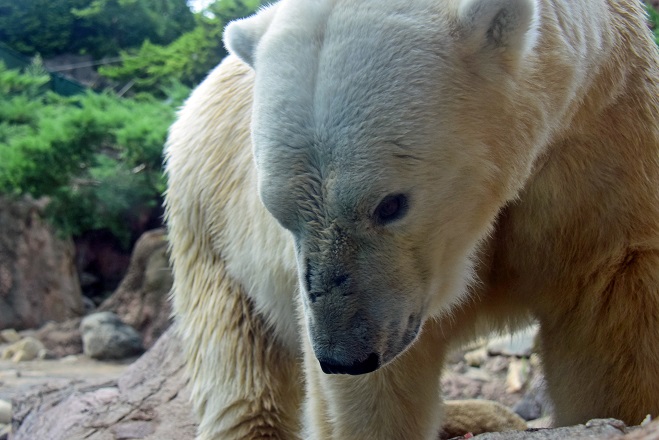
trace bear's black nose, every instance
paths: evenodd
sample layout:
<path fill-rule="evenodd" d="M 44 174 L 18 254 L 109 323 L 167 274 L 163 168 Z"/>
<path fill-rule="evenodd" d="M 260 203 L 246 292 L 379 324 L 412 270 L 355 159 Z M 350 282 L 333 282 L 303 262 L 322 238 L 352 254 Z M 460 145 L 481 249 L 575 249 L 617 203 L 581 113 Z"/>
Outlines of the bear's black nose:
<path fill-rule="evenodd" d="M 359 375 L 372 372 L 378 369 L 379 365 L 379 355 L 375 353 L 371 353 L 364 361 L 355 362 L 349 365 L 342 365 L 326 359 L 319 361 L 322 371 L 326 374 L 340 374 Z"/>

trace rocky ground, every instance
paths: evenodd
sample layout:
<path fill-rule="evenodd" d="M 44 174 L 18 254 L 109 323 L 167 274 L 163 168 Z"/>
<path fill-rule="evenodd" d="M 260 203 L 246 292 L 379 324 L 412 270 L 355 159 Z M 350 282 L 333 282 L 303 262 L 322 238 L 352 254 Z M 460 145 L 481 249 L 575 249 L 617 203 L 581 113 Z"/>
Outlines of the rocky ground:
<path fill-rule="evenodd" d="M 39 386 L 44 385 L 56 386 L 78 380 L 96 379 L 111 380 L 116 380 L 134 359 L 130 359 L 110 362 L 91 359 L 83 355 L 73 355 L 60 359 L 37 360 L 15 363 L 10 360 L 0 360 L 0 400 L 10 401 Z M 0 345 L 0 351 L 4 347 Z"/>
<path fill-rule="evenodd" d="M 166 360 L 150 357 L 159 361 L 151 365 L 134 362 L 144 351 L 152 346 L 169 325 L 171 313 L 167 299 L 171 286 L 171 276 L 167 259 L 167 245 L 164 229 L 148 231 L 136 243 L 125 277 L 114 293 L 96 308 L 92 303 L 82 318 L 82 309 L 63 309 L 65 313 L 53 314 L 51 300 L 59 303 L 68 297 L 71 304 L 83 304 L 80 287 L 61 293 L 58 289 L 34 290 L 43 285 L 50 286 L 59 284 L 38 283 L 26 284 L 24 280 L 37 278 L 40 272 L 53 272 L 53 267 L 64 267 L 59 273 L 65 281 L 75 277 L 71 255 L 58 249 L 69 249 L 72 244 L 59 241 L 48 229 L 37 222 L 39 208 L 34 202 L 24 201 L 16 209 L 0 211 L 11 215 L 0 216 L 0 226 L 13 225 L 17 238 L 0 239 L 0 264 L 0 329 L 7 329 L 0 332 L 0 440 L 12 439 L 45 440 L 94 438 L 93 433 L 108 428 L 108 434 L 99 438 L 144 438 L 144 425 L 139 419 L 147 419 L 145 401 L 154 406 L 167 406 L 162 402 L 146 398 L 172 375 L 181 368 L 177 365 L 170 370 L 163 369 Z M 104 418 L 113 401 L 125 389 L 134 391 L 114 413 L 115 419 Z M 36 258 L 10 258 L 27 246 L 23 243 L 36 243 L 31 249 Z M 28 286 L 36 297 L 25 299 L 22 293 Z M 182 391 L 184 380 L 180 379 L 175 387 L 174 395 Z M 5 313 L 13 303 L 22 314 Z M 127 379 L 126 374 L 135 363 L 138 371 Z M 71 428 L 79 424 L 88 430 L 83 433 Z M 165 431 L 152 438 L 170 439 Z M 192 426 L 192 415 L 185 411 L 187 424 Z M 194 428 L 190 429 L 189 435 L 177 438 L 193 438 Z M 139 400 L 139 390 L 145 391 L 144 400 Z M 19 329 L 39 329 L 17 331 L 7 327 Z M 6 265 L 15 259 L 20 263 Z M 157 424 L 166 429 L 166 422 Z"/>
<path fill-rule="evenodd" d="M 195 427 L 181 361 L 175 355 L 179 350 L 178 342 L 168 330 L 150 351 L 135 361 L 107 362 L 95 361 L 83 355 L 69 356 L 54 360 L 38 360 L 18 363 L 8 360 L 0 361 L 0 424 L 7 422 L 7 402 L 13 402 L 13 434 L 8 434 L 9 425 L 0 425 L 0 440 L 31 440 L 35 439 L 64 440 L 90 439 L 95 440 L 139 439 L 161 440 L 194 438 Z M 511 408 L 528 420 L 529 430 L 518 433 L 483 434 L 473 437 L 482 440 L 514 439 L 619 438 L 631 439 L 659 438 L 659 427 L 652 423 L 642 429 L 631 429 L 616 420 L 602 420 L 575 427 L 550 430 L 540 429 L 550 423 L 551 408 L 547 405 L 539 366 L 532 349 L 534 330 L 515 337 L 494 338 L 453 354 L 442 381 L 446 399 L 493 399 Z"/>
<path fill-rule="evenodd" d="M 72 355 L 59 359 L 37 359 L 29 361 L 15 362 L 10 359 L 0 359 L 0 440 L 5 440 L 9 434 L 12 412 L 12 402 L 19 401 L 36 390 L 64 388 L 76 383 L 81 383 L 89 381 L 99 381 L 104 382 L 115 381 L 136 358 L 133 358 L 110 362 L 106 361 L 98 361 L 82 355 Z M 0 347 L 0 354 L 9 347 L 10 343 L 2 343 Z"/>
<path fill-rule="evenodd" d="M 39 359 L 17 362 L 15 353 L 6 354 L 12 346 L 8 343 L 0 344 L 0 354 L 16 358 L 0 360 L 0 423 L 8 424 L 10 416 L 2 416 L 2 410 L 13 403 L 14 439 L 48 438 L 53 440 L 86 438 L 99 439 L 134 438 L 180 439 L 193 437 L 194 425 L 182 371 L 182 361 L 171 354 L 178 351 L 178 343 L 168 331 L 156 347 L 136 362 L 134 358 L 112 362 L 95 360 L 84 354 L 70 355 L 55 359 Z M 497 401 L 515 410 L 526 419 L 535 419 L 531 426 L 542 426 L 548 423 L 547 416 L 550 410 L 545 403 L 539 369 L 533 354 L 533 344 L 535 329 L 531 329 L 514 337 L 494 338 L 453 354 L 443 378 L 443 386 L 446 399 L 488 399 Z M 18 335 L 7 334 L 8 339 L 21 338 L 25 341 L 36 335 L 47 340 L 43 332 L 26 331 Z M 176 424 L 163 431 L 163 420 L 176 420 Z M 72 326 L 49 326 L 50 332 L 57 332 Z M 174 415 L 167 412 L 166 404 L 177 411 Z M 60 335 L 56 339 L 65 342 L 71 338 Z M 37 355 L 43 357 L 51 357 L 47 350 Z M 163 398 L 163 387 L 169 390 Z"/>
<path fill-rule="evenodd" d="M 531 427 L 541 427 L 548 426 L 550 422 L 551 409 L 546 396 L 539 360 L 534 351 L 536 326 L 512 335 L 495 336 L 452 354 L 442 380 L 442 387 L 445 399 L 486 399 L 496 401 L 512 409 L 525 420 L 531 422 Z"/>

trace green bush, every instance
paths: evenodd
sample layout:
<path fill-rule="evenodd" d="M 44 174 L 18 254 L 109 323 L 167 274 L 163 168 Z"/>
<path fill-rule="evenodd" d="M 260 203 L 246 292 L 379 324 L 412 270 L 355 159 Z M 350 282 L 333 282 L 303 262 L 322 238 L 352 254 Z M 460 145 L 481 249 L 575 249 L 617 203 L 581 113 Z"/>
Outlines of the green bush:
<path fill-rule="evenodd" d="M 653 32 L 656 44 L 659 44 L 659 14 L 653 7 L 646 3 L 646 7 L 648 14 L 651 28 Z"/>
<path fill-rule="evenodd" d="M 179 99 L 163 102 L 149 96 L 139 96 L 132 99 L 124 99 L 108 93 L 100 94 L 91 93 L 65 98 L 52 93 L 40 91 L 44 83 L 44 75 L 32 72 L 22 74 L 0 65 L 0 100 L 4 101 L 0 109 L 0 192 L 7 194 L 29 194 L 35 197 L 50 197 L 47 213 L 52 222 L 63 234 L 78 235 L 90 229 L 108 228 L 128 245 L 129 235 L 128 224 L 148 208 L 160 204 L 160 196 L 165 188 L 161 165 L 161 155 L 168 128 L 174 118 L 175 108 L 184 96 L 184 89 L 178 88 Z"/>
<path fill-rule="evenodd" d="M 147 92 L 159 96 L 164 96 L 164 89 L 174 83 L 180 83 L 191 87 L 199 83 L 206 75 L 212 67 L 219 63 L 226 54 L 221 44 L 221 27 L 217 28 L 210 26 L 199 26 L 193 30 L 183 35 L 170 45 L 164 46 L 153 44 L 146 40 L 138 51 L 128 52 L 122 52 L 122 64 L 117 66 L 105 66 L 98 69 L 101 75 L 121 83 L 131 83 L 131 92 Z"/>

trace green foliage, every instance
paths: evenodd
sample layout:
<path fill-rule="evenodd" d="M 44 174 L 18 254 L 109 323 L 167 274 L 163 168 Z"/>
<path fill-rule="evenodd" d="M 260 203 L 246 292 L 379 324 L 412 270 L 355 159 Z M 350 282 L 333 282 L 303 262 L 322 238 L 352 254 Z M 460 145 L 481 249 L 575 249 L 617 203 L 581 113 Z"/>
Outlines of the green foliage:
<path fill-rule="evenodd" d="M 78 235 L 89 229 L 108 228 L 125 242 L 129 239 L 127 225 L 141 214 L 143 209 L 158 204 L 165 187 L 161 167 L 161 154 L 168 127 L 173 120 L 175 107 L 180 101 L 162 102 L 148 96 L 141 96 L 134 99 L 123 99 L 110 94 L 87 94 L 65 98 L 49 92 L 40 93 L 39 88 L 44 84 L 44 75 L 32 72 L 24 74 L 0 66 L 0 100 L 4 101 L 0 109 L 0 192 L 12 194 L 29 194 L 35 197 L 48 196 L 51 200 L 48 211 L 51 222 L 64 234 Z"/>
<path fill-rule="evenodd" d="M 646 3 L 646 10 L 647 10 L 651 28 L 653 32 L 656 44 L 659 44 L 659 14 L 653 7 Z"/>
<path fill-rule="evenodd" d="M 0 40 L 19 51 L 30 55 L 38 53 L 44 56 L 51 56 L 64 53 L 89 53 L 97 57 L 116 54 L 122 49 L 140 46 L 147 39 L 159 44 L 168 44 L 180 35 L 194 27 L 194 17 L 184 0 L 0 0 Z"/>
<path fill-rule="evenodd" d="M 6 96 L 19 94 L 23 95 L 27 98 L 33 98 L 39 95 L 46 84 L 50 81 L 50 77 L 40 64 L 38 60 L 27 69 L 26 74 L 22 74 L 17 70 L 6 70 L 3 65 L 0 70 L 2 73 L 2 81 L 0 81 L 0 96 Z M 0 107 L 0 112 L 3 112 L 3 107 Z"/>
<path fill-rule="evenodd" d="M 263 3 L 258 0 L 218 0 L 196 16 L 197 26 L 170 44 L 165 46 L 146 41 L 139 50 L 122 52 L 122 64 L 118 66 L 107 66 L 99 69 L 100 74 L 123 83 L 133 82 L 133 91 L 142 91 L 162 95 L 163 89 L 173 82 L 178 82 L 190 87 L 199 83 L 211 69 L 221 61 L 227 54 L 222 44 L 222 34 L 224 26 L 231 20 L 252 14 Z"/>
<path fill-rule="evenodd" d="M 201 81 L 211 68 L 221 60 L 226 54 L 218 43 L 221 39 L 221 27 L 216 29 L 203 26 L 199 26 L 185 34 L 168 46 L 160 46 L 146 41 L 136 53 L 122 52 L 122 64 L 118 66 L 105 66 L 98 70 L 104 76 L 123 83 L 133 82 L 132 92 L 147 92 L 159 95 L 164 95 L 163 89 L 176 82 L 191 86 Z"/>
<path fill-rule="evenodd" d="M 234 19 L 245 17 L 255 12 L 259 6 L 268 2 L 261 0 L 217 0 L 208 6 L 205 12 L 209 15 L 214 17 L 226 23 Z"/>
<path fill-rule="evenodd" d="M 74 19 L 70 10 L 75 7 L 81 7 L 85 4 L 84 0 L 66 0 L 62 1 L 40 0 L 21 1 L 9 0 L 0 0 L 0 39 L 16 50 L 28 54 L 32 54 L 38 51 L 45 55 L 57 53 L 59 49 L 70 45 L 74 28 Z"/>

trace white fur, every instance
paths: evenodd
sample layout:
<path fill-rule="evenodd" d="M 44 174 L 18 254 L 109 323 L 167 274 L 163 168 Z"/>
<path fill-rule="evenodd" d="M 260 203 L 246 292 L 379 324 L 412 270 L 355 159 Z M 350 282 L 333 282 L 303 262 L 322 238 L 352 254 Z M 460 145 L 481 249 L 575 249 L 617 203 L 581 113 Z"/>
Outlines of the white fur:
<path fill-rule="evenodd" d="M 273 18 L 277 8 L 276 2 L 275 4 L 260 10 L 259 14 L 253 16 L 248 19 L 238 20 L 231 22 L 226 28 L 223 34 L 224 46 L 232 53 L 239 57 L 242 61 L 251 66 L 254 64 L 256 45 L 263 35 L 269 26 Z"/>
<path fill-rule="evenodd" d="M 249 297 L 253 299 L 258 312 L 267 319 L 267 323 L 273 328 L 274 332 L 288 348 L 294 351 L 299 350 L 298 332 L 294 298 L 297 290 L 295 260 L 292 241 L 289 233 L 273 222 L 264 225 L 253 220 L 263 217 L 263 206 L 258 198 L 258 193 L 255 186 L 241 195 L 240 200 L 231 200 L 226 208 L 240 210 L 242 216 L 229 216 L 225 226 L 218 236 L 222 243 L 229 243 L 223 247 L 223 256 L 227 262 L 226 271 L 244 287 Z"/>

